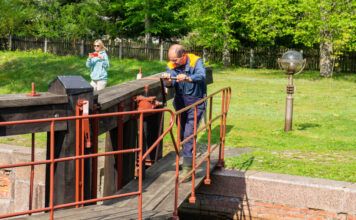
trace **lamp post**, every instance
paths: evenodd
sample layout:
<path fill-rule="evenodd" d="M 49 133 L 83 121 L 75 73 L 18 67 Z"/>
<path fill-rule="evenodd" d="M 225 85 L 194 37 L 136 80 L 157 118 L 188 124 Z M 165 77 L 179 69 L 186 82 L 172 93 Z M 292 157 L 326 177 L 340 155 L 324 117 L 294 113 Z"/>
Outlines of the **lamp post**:
<path fill-rule="evenodd" d="M 281 60 L 279 57 L 278 60 L 278 64 L 281 70 L 288 75 L 289 75 L 289 81 L 287 86 L 286 87 L 287 98 L 286 99 L 285 120 L 285 127 L 284 131 L 287 132 L 291 130 L 292 130 L 293 107 L 293 96 L 292 96 L 295 91 L 295 87 L 293 84 L 293 75 L 296 75 L 300 73 L 304 68 L 306 63 L 306 59 L 303 59 L 303 58 L 302 54 L 296 51 L 290 50 L 283 54 Z"/>

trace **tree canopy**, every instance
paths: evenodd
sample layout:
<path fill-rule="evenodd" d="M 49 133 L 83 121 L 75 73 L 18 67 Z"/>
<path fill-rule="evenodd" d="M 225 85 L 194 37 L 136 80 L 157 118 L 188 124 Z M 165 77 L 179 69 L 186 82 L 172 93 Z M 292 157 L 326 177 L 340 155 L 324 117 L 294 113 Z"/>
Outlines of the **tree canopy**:
<path fill-rule="evenodd" d="M 321 75 L 330 76 L 334 63 L 335 58 L 340 51 L 347 50 L 356 50 L 356 0 L 213 0 L 208 1 L 200 0 L 192 0 L 188 1 L 178 0 L 12 0 L 10 1 L 0 1 L 0 10 L 2 14 L 0 21 L 0 36 L 17 35 L 29 35 L 53 38 L 82 39 L 93 39 L 105 36 L 112 38 L 120 38 L 145 39 L 148 43 L 152 37 L 161 40 L 169 41 L 186 38 L 186 42 L 205 48 L 213 48 L 223 52 L 223 64 L 229 65 L 230 50 L 237 50 L 242 46 L 279 46 L 291 48 L 319 48 L 321 56 Z"/>

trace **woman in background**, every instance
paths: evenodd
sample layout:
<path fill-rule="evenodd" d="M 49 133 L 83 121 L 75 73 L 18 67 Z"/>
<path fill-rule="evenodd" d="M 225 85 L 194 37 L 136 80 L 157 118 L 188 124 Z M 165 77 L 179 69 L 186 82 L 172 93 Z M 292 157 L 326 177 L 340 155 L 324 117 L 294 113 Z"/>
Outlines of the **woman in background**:
<path fill-rule="evenodd" d="M 90 75 L 91 79 L 91 83 L 90 83 L 93 87 L 95 92 L 96 91 L 104 89 L 107 83 L 107 71 L 106 69 L 110 66 L 109 63 L 108 56 L 106 52 L 107 48 L 106 49 L 102 41 L 103 40 L 95 40 L 94 43 L 94 48 L 95 52 L 89 54 L 89 56 L 86 62 L 86 66 L 91 69 L 91 73 Z"/>

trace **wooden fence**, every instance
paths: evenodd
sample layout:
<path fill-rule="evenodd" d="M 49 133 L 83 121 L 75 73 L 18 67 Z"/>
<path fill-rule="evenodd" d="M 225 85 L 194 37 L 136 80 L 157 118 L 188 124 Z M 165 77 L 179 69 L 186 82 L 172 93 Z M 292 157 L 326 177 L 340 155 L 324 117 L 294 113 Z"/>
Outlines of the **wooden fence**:
<path fill-rule="evenodd" d="M 40 49 L 58 55 L 80 55 L 84 56 L 93 51 L 93 41 L 72 40 L 50 39 L 46 42 L 44 38 L 24 37 L 13 37 L 10 44 L 8 38 L 0 38 L 0 50 L 8 50 L 11 44 L 11 50 L 36 50 Z M 165 42 L 161 44 L 153 44 L 148 47 L 142 42 L 124 40 L 120 42 L 110 41 L 104 41 L 105 45 L 108 49 L 109 56 L 114 57 L 144 60 L 159 60 L 164 61 L 168 60 L 167 54 L 170 43 Z M 231 51 L 231 61 L 233 65 L 237 66 L 255 68 L 262 68 L 277 69 L 277 58 L 283 56 L 281 55 L 289 49 L 281 48 L 240 48 L 235 51 Z M 339 64 L 334 70 L 338 72 L 356 73 L 356 52 L 345 52 L 335 61 Z M 212 48 L 204 50 L 201 48 L 187 48 L 188 51 L 196 54 L 204 58 L 205 62 L 214 63 L 222 62 L 222 53 Z M 306 70 L 319 70 L 319 59 L 320 57 L 318 49 L 306 49 L 302 51 L 307 61 Z"/>

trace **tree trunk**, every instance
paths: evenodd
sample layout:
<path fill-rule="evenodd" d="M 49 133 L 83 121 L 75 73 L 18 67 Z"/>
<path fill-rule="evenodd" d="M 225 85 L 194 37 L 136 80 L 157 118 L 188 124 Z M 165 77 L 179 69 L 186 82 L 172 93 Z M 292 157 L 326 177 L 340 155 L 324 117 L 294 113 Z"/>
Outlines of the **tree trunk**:
<path fill-rule="evenodd" d="M 208 52 L 207 48 L 203 48 L 203 61 L 205 64 L 208 60 Z"/>
<path fill-rule="evenodd" d="M 228 48 L 228 44 L 227 39 L 225 33 L 224 35 L 224 48 L 222 52 L 222 60 L 223 66 L 231 66 L 231 56 L 230 52 Z"/>
<path fill-rule="evenodd" d="M 9 38 L 8 43 L 9 41 L 8 46 L 10 48 L 8 48 L 10 52 L 12 49 L 12 36 L 13 35 L 9 34 Z"/>
<path fill-rule="evenodd" d="M 150 17 L 147 13 L 145 16 L 145 31 L 146 29 L 145 38 L 145 42 L 146 46 L 150 43 L 151 37 L 151 33 L 147 31 L 150 27 L 151 21 Z"/>
<path fill-rule="evenodd" d="M 162 63 L 163 59 L 163 51 L 164 53 L 163 48 L 164 50 L 163 44 L 163 40 L 160 40 L 160 60 Z"/>
<path fill-rule="evenodd" d="M 47 37 L 45 37 L 44 42 L 44 51 L 43 49 L 44 53 L 47 53 L 48 45 L 48 41 Z"/>
<path fill-rule="evenodd" d="M 120 40 L 119 43 L 119 59 L 122 59 L 122 50 L 123 40 Z"/>
<path fill-rule="evenodd" d="M 253 62 L 254 64 L 254 51 L 251 47 L 250 52 L 249 67 L 250 69 L 255 68 L 252 66 L 254 66 Z"/>
<path fill-rule="evenodd" d="M 76 55 L 77 54 L 76 45 L 76 40 L 75 37 L 72 41 L 72 49 L 70 53 L 72 55 Z"/>
<path fill-rule="evenodd" d="M 229 49 L 229 44 L 230 42 L 228 38 L 227 33 L 224 33 L 223 36 L 224 43 L 224 47 L 222 53 L 223 56 L 222 59 L 223 66 L 231 66 L 231 55 Z M 226 10 L 225 8 L 224 14 L 224 18 L 227 26 L 229 26 L 230 22 L 229 16 L 228 15 Z M 228 9 L 229 5 L 229 3 L 227 6 Z"/>
<path fill-rule="evenodd" d="M 322 77 L 332 77 L 333 69 L 332 55 L 333 49 L 331 44 L 325 42 L 320 44 L 320 73 Z"/>
<path fill-rule="evenodd" d="M 329 13 L 327 9 L 326 9 L 324 4 L 325 4 L 327 2 L 322 2 L 325 3 L 321 5 L 320 11 L 321 15 L 321 20 L 323 21 L 323 25 L 321 26 L 320 33 L 321 40 L 320 45 L 320 75 L 323 77 L 332 77 L 333 69 L 332 55 L 333 51 L 332 40 L 332 36 L 329 29 L 330 28 L 328 22 L 329 17 Z"/>
<path fill-rule="evenodd" d="M 145 37 L 145 48 L 146 56 L 149 56 L 149 48 L 151 41 L 151 33 L 148 31 L 150 27 L 151 23 L 151 19 L 149 14 L 150 8 L 150 1 L 148 0 L 146 2 L 147 5 L 146 6 L 145 23 L 145 32 L 146 30 Z M 150 56 L 149 59 L 151 59 Z"/>
<path fill-rule="evenodd" d="M 82 56 L 84 56 L 85 46 L 85 42 L 83 38 L 81 41 L 80 54 Z"/>

